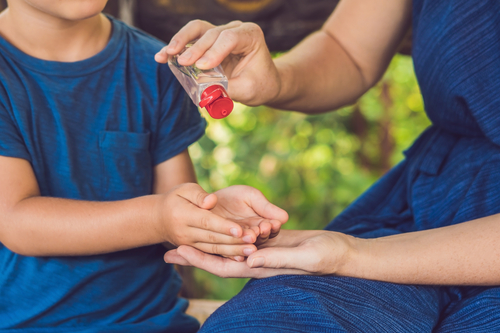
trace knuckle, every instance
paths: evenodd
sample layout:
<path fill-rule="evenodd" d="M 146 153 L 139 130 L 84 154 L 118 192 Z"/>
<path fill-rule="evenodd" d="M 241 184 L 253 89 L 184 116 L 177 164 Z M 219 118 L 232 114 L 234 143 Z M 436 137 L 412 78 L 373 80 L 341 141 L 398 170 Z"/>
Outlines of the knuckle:
<path fill-rule="evenodd" d="M 208 239 L 211 243 L 215 243 L 217 242 L 217 238 L 213 233 L 209 233 L 208 235 Z"/>
<path fill-rule="evenodd" d="M 219 251 L 220 251 L 219 246 L 218 244 L 212 244 L 211 247 L 211 253 L 216 254 L 220 254 Z"/>
<path fill-rule="evenodd" d="M 200 19 L 195 19 L 190 21 L 189 21 L 186 26 L 195 27 L 202 27 L 206 22 Z"/>
<path fill-rule="evenodd" d="M 214 38 L 217 37 L 222 29 L 221 27 L 218 27 L 210 29 L 205 33 L 205 37 L 206 36 L 210 38 Z"/>
<path fill-rule="evenodd" d="M 247 23 L 243 23 L 242 26 L 246 30 L 253 34 L 262 35 L 264 35 L 262 30 L 261 28 L 258 24 L 251 22 L 245 22 Z"/>
<path fill-rule="evenodd" d="M 232 42 L 236 41 L 237 37 L 238 37 L 236 32 L 232 30 L 223 30 L 220 34 L 222 38 L 231 42 Z"/>
<path fill-rule="evenodd" d="M 206 230 L 210 228 L 209 227 L 210 225 L 208 216 L 204 215 L 203 215 L 200 220 L 200 224 L 201 228 L 206 229 Z"/>

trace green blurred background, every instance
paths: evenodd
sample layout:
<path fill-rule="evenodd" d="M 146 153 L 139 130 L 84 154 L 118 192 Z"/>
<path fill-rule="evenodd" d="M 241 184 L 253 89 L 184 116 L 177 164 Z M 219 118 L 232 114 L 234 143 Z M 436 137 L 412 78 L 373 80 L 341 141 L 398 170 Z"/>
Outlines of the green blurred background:
<path fill-rule="evenodd" d="M 315 116 L 307 116 L 300 113 L 279 111 L 265 107 L 251 108 L 238 104 L 230 116 L 222 120 L 211 119 L 202 111 L 208 122 L 206 134 L 202 139 L 190 147 L 190 153 L 196 167 L 199 183 L 209 192 L 228 186 L 238 184 L 250 185 L 262 191 L 270 201 L 286 210 L 290 218 L 283 228 L 292 229 L 321 229 L 391 167 L 403 159 L 403 152 L 430 123 L 425 114 L 422 98 L 414 74 L 412 60 L 409 56 L 397 55 L 393 60 L 384 78 L 355 104 L 337 111 Z M 226 300 L 235 295 L 246 283 L 247 279 L 222 279 L 201 270 L 195 269 L 194 276 L 198 297 Z"/>

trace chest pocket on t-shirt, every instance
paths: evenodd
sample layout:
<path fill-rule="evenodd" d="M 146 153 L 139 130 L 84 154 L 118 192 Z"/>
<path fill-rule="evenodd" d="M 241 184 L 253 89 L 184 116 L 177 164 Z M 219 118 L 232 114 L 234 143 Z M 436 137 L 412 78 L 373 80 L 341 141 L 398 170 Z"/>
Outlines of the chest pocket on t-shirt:
<path fill-rule="evenodd" d="M 99 134 L 99 142 L 101 165 L 103 174 L 102 179 L 102 188 L 103 200 L 116 200 L 127 199 L 139 196 L 150 194 L 152 190 L 152 162 L 149 150 L 150 133 L 119 132 L 113 131 L 101 131 Z"/>

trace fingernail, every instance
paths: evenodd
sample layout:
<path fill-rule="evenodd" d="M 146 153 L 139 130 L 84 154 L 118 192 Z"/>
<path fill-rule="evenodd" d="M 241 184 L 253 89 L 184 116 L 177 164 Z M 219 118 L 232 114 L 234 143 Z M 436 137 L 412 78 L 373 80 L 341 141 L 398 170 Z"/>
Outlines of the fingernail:
<path fill-rule="evenodd" d="M 256 268 L 264 266 L 265 262 L 265 259 L 262 257 L 257 257 L 252 260 L 251 265 L 252 268 Z"/>
<path fill-rule="evenodd" d="M 245 248 L 243 251 L 243 253 L 247 256 L 251 255 L 254 251 L 255 253 L 255 250 L 251 248 Z"/>
<path fill-rule="evenodd" d="M 171 49 L 175 48 L 176 45 L 177 47 L 178 42 L 174 40 L 175 41 L 171 41 L 168 45 L 167 49 L 171 50 Z"/>
<path fill-rule="evenodd" d="M 239 262 L 242 262 L 246 259 L 242 256 L 235 256 L 234 259 L 235 260 Z"/>
<path fill-rule="evenodd" d="M 199 67 L 205 65 L 208 61 L 209 59 L 207 57 L 203 56 L 203 57 L 199 59 L 196 63 L 197 66 Z"/>
<path fill-rule="evenodd" d="M 238 237 L 238 229 L 236 228 L 232 228 L 231 227 L 230 232 L 234 237 Z"/>
<path fill-rule="evenodd" d="M 187 51 L 180 56 L 181 59 L 182 57 L 182 60 L 187 61 L 189 61 L 192 56 L 191 50 L 190 52 L 189 50 Z"/>
<path fill-rule="evenodd" d="M 248 236 L 244 236 L 242 239 L 244 242 L 249 243 L 253 243 L 253 241 L 252 237 Z"/>

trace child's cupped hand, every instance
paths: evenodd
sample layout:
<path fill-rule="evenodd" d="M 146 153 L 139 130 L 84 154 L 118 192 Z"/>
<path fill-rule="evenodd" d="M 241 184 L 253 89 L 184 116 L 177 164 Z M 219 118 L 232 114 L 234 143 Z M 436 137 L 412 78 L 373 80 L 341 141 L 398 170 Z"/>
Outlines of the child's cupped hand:
<path fill-rule="evenodd" d="M 212 194 L 206 193 L 198 184 L 181 184 L 162 196 L 159 207 L 155 207 L 155 212 L 158 216 L 158 230 L 164 239 L 175 246 L 184 245 L 189 245 L 207 253 L 217 254 L 241 260 L 257 250 L 256 246 L 277 235 L 283 223 L 287 221 L 288 215 L 285 211 L 272 204 L 264 197 L 260 191 L 248 186 L 234 186 L 223 189 Z"/>
<path fill-rule="evenodd" d="M 287 222 L 288 218 L 288 214 L 282 209 L 270 203 L 260 191 L 249 186 L 240 185 L 236 185 L 218 191 L 214 193 L 217 198 L 217 202 L 211 210 L 214 213 L 229 220 L 236 222 L 245 230 L 251 230 L 257 236 L 254 245 L 261 245 L 269 239 L 277 236 L 283 224 Z M 243 261 L 244 257 L 232 257 L 239 261 Z"/>
<path fill-rule="evenodd" d="M 288 221 L 288 214 L 282 209 L 270 203 L 260 191 L 250 186 L 238 185 L 225 188 L 214 193 L 217 197 L 217 201 L 211 211 L 220 216 L 238 223 L 245 229 L 251 229 L 258 235 L 257 244 L 264 242 L 269 238 L 273 238 L 278 235 L 282 225 Z"/>

